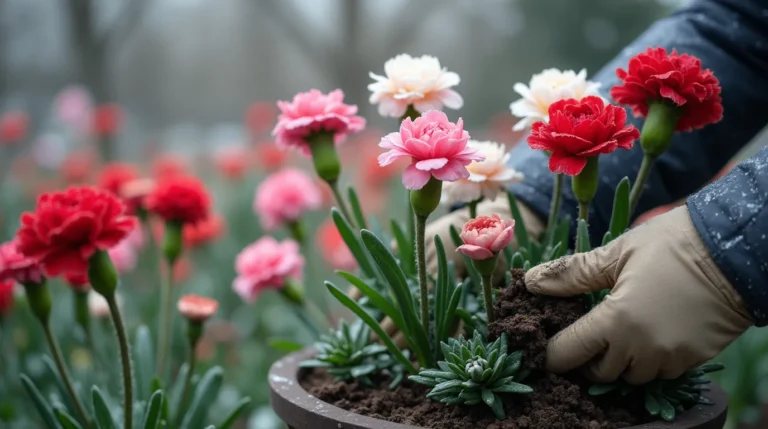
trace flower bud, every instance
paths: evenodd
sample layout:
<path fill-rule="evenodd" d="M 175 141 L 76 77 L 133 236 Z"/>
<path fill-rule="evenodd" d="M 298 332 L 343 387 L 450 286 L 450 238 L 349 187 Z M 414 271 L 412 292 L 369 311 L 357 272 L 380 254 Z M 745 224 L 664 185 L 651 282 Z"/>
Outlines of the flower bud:
<path fill-rule="evenodd" d="M 417 216 L 428 217 L 438 206 L 440 202 L 442 194 L 442 182 L 433 176 L 432 175 L 426 185 L 420 189 L 410 191 L 410 201 L 414 212 Z"/>
<path fill-rule="evenodd" d="M 164 255 L 170 267 L 172 266 L 181 254 L 183 250 L 183 222 L 172 220 L 165 223 L 163 250 Z"/>
<path fill-rule="evenodd" d="M 340 175 L 341 169 L 340 161 L 335 147 L 334 138 L 334 134 L 329 132 L 314 132 L 306 139 L 310 149 L 314 167 L 319 177 L 329 184 L 335 183 L 338 179 Z"/>
<path fill-rule="evenodd" d="M 652 102 L 648 108 L 648 113 L 641 131 L 640 140 L 641 145 L 645 154 L 653 158 L 658 157 L 668 149 L 679 119 L 682 113 L 682 109 L 662 102 Z"/>
<path fill-rule="evenodd" d="M 286 282 L 285 287 L 280 290 L 284 297 L 289 301 L 295 304 L 302 305 L 304 301 L 304 294 L 305 294 L 303 286 L 289 279 Z"/>
<path fill-rule="evenodd" d="M 49 321 L 52 305 L 52 298 L 47 284 L 47 280 L 44 277 L 41 282 L 27 282 L 23 283 L 29 305 L 32 312 L 35 316 L 43 325 L 47 325 Z"/>
<path fill-rule="evenodd" d="M 118 282 L 118 276 L 117 271 L 107 251 L 97 250 L 90 258 L 88 262 L 88 278 L 93 290 L 106 297 L 114 295 Z"/>
<path fill-rule="evenodd" d="M 599 181 L 598 172 L 598 156 L 594 156 L 587 158 L 587 163 L 581 172 L 572 178 L 572 188 L 575 196 L 578 202 L 584 204 L 590 203 L 596 193 Z"/>

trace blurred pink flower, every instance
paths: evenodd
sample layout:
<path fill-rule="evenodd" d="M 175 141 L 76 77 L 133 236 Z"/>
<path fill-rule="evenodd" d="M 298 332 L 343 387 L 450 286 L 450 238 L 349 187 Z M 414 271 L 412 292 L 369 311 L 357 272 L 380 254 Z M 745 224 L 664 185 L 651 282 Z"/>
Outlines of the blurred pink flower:
<path fill-rule="evenodd" d="M 188 294 L 181 297 L 177 303 L 177 308 L 183 317 L 195 322 L 202 322 L 206 320 L 216 313 L 219 304 L 217 300 L 193 294 Z"/>
<path fill-rule="evenodd" d="M 126 238 L 108 250 L 108 253 L 118 273 L 126 273 L 132 271 L 136 266 L 138 257 L 137 250 L 127 238 Z"/>
<path fill-rule="evenodd" d="M 13 280 L 19 283 L 32 282 L 38 283 L 42 281 L 43 275 L 40 265 L 34 260 L 23 255 L 17 248 L 18 243 L 18 239 L 15 238 L 10 241 L 0 244 L 0 281 Z"/>
<path fill-rule="evenodd" d="M 497 213 L 490 216 L 479 216 L 466 222 L 462 229 L 460 235 L 464 244 L 458 247 L 456 250 L 474 260 L 484 260 L 492 257 L 507 246 L 512 239 L 515 222 L 512 220 L 503 221 Z"/>
<path fill-rule="evenodd" d="M 265 236 L 242 250 L 236 259 L 235 267 L 237 276 L 233 283 L 233 290 L 247 302 L 254 302 L 259 293 L 266 289 L 282 289 L 286 284 L 286 280 L 301 280 L 304 263 L 304 258 L 299 252 L 299 247 L 298 243 L 290 239 L 279 242 L 269 236 Z"/>
<path fill-rule="evenodd" d="M 57 119 L 64 124 L 83 132 L 89 124 L 92 107 L 90 98 L 87 92 L 83 87 L 77 86 L 71 86 L 62 90 L 56 97 L 54 103 L 54 107 Z"/>
<path fill-rule="evenodd" d="M 325 260 L 332 268 L 348 271 L 354 271 L 357 267 L 357 262 L 353 255 L 342 238 L 337 228 L 331 219 L 326 219 L 320 226 L 317 231 L 316 245 L 318 249 Z"/>
<path fill-rule="evenodd" d="M 20 111 L 11 111 L 0 115 L 0 145 L 16 144 L 20 143 L 28 137 L 30 121 L 26 112 Z"/>
<path fill-rule="evenodd" d="M 267 230 L 273 230 L 286 223 L 297 221 L 305 211 L 318 209 L 322 202 L 322 194 L 317 184 L 303 171 L 296 169 L 286 169 L 268 176 L 257 188 L 254 204 L 254 211 L 260 217 L 263 228 Z"/>
<path fill-rule="evenodd" d="M 441 181 L 452 181 L 469 178 L 469 173 L 466 166 L 473 161 L 481 161 L 485 158 L 467 145 L 470 136 L 463 128 L 463 122 L 460 118 L 456 124 L 450 122 L 444 113 L 432 110 L 423 114 L 413 122 L 409 117 L 401 123 L 399 132 L 390 133 L 381 140 L 378 146 L 390 150 L 380 155 L 378 159 L 381 166 L 388 166 L 400 158 L 406 157 L 411 159 L 411 163 L 403 173 L 402 182 L 408 190 L 418 190 L 425 186 L 432 176 Z"/>
<path fill-rule="evenodd" d="M 276 145 L 283 148 L 292 147 L 297 148 L 306 156 L 310 156 L 310 149 L 305 139 L 315 132 L 329 132 L 334 134 L 335 144 L 340 144 L 348 134 L 359 132 L 365 128 L 365 119 L 356 115 L 358 108 L 354 105 L 343 104 L 344 93 L 340 90 L 335 90 L 326 95 L 316 89 L 294 95 L 292 102 L 280 101 L 276 102 L 281 112 L 278 118 L 278 122 L 271 134 L 276 137 Z"/>

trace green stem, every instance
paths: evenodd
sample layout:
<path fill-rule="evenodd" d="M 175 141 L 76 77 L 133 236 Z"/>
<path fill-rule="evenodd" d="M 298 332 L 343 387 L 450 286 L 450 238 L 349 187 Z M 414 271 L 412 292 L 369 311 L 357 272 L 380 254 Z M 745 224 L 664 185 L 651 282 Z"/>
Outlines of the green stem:
<path fill-rule="evenodd" d="M 88 306 L 88 291 L 74 290 L 73 293 L 75 320 L 82 329 L 85 336 L 85 342 L 89 349 L 93 352 L 93 344 L 90 326 L 90 314 Z"/>
<path fill-rule="evenodd" d="M 291 236 L 297 243 L 303 246 L 305 239 L 305 235 L 303 225 L 300 220 L 290 221 L 287 225 Z"/>
<path fill-rule="evenodd" d="M 487 322 L 489 323 L 494 322 L 495 318 L 493 306 L 492 289 L 492 274 L 490 275 L 482 275 L 483 289 L 483 294 L 487 317 Z"/>
<path fill-rule="evenodd" d="M 653 164 L 655 160 L 654 156 L 645 153 L 638 174 L 634 182 L 630 192 L 630 216 L 634 213 L 640 198 L 643 192 L 645 184 L 649 176 Z"/>
<path fill-rule="evenodd" d="M 579 202 L 579 219 L 582 219 L 588 222 L 588 218 L 589 208 L 590 203 L 588 202 L 585 203 Z M 579 244 L 582 240 L 581 233 L 582 235 L 582 228 L 577 228 L 576 244 L 577 242 L 576 250 L 578 253 Z"/>
<path fill-rule="evenodd" d="M 470 218 L 473 219 L 477 217 L 477 206 L 480 200 L 481 199 L 476 200 L 468 203 L 469 213 Z"/>
<path fill-rule="evenodd" d="M 124 394 L 124 428 L 129 429 L 133 427 L 132 423 L 133 415 L 133 395 L 132 372 L 132 365 L 129 350 L 128 340 L 119 307 L 117 304 L 114 293 L 105 297 L 109 307 L 111 316 L 116 332 L 120 350 L 123 380 Z"/>
<path fill-rule="evenodd" d="M 564 178 L 564 174 L 556 174 L 554 183 L 549 215 L 547 225 L 547 230 L 552 230 L 557 221 L 559 212 L 560 205 L 562 194 L 562 189 Z"/>
<path fill-rule="evenodd" d="M 51 353 L 57 368 L 60 374 L 64 385 L 68 393 L 71 397 L 77 414 L 80 421 L 86 429 L 90 427 L 89 421 L 84 407 L 74 389 L 72 379 L 66 366 L 58 343 L 52 333 L 49 323 L 43 321 L 42 325 L 45 336 L 51 350 Z"/>
<path fill-rule="evenodd" d="M 347 207 L 338 188 L 338 182 L 333 182 L 328 184 L 330 186 L 337 204 L 342 214 L 351 225 L 355 227 L 356 223 L 354 218 L 350 215 L 351 213 Z"/>
<path fill-rule="evenodd" d="M 412 121 L 421 116 L 421 114 L 415 109 L 413 105 L 409 105 L 404 115 L 399 118 L 399 123 L 402 123 L 406 118 L 410 118 Z"/>
<path fill-rule="evenodd" d="M 169 261 L 167 264 L 167 271 L 165 276 L 161 276 L 161 302 L 158 332 L 159 332 L 157 350 L 156 375 L 162 379 L 166 366 L 167 352 L 170 345 L 170 335 L 172 324 L 172 299 L 171 301 L 173 277 L 173 263 Z"/>
<path fill-rule="evenodd" d="M 425 243 L 425 233 L 427 216 L 415 215 L 415 228 L 416 242 L 417 264 L 417 269 L 419 282 L 420 298 L 420 309 L 422 324 L 425 333 L 429 335 L 429 324 L 428 291 L 426 266 Z"/>

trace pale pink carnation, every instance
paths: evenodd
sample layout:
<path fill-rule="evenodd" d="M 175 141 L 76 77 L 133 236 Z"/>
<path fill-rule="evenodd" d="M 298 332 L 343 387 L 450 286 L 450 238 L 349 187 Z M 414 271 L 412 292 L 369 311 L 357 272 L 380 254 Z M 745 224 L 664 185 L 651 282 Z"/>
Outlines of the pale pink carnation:
<path fill-rule="evenodd" d="M 284 224 L 297 221 L 305 211 L 315 210 L 322 205 L 322 194 L 318 184 L 303 171 L 296 169 L 285 169 L 267 177 L 257 188 L 254 204 L 254 211 L 259 216 L 263 228 L 267 230 L 273 230 Z"/>
<path fill-rule="evenodd" d="M 356 115 L 358 108 L 354 105 L 343 104 L 344 93 L 340 90 L 335 90 L 326 95 L 316 89 L 294 95 L 293 102 L 281 101 L 276 102 L 282 113 L 278 116 L 278 122 L 272 132 L 277 146 L 285 148 L 292 147 L 299 149 L 306 157 L 311 155 L 306 138 L 317 132 L 330 132 L 334 134 L 335 144 L 340 144 L 348 134 L 355 133 L 363 130 L 365 126 L 365 119 Z"/>
<path fill-rule="evenodd" d="M 136 267 L 138 256 L 136 247 L 126 238 L 121 241 L 116 245 L 108 249 L 108 254 L 118 273 L 126 273 L 131 271 Z"/>
<path fill-rule="evenodd" d="M 181 297 L 177 303 L 177 308 L 181 315 L 192 321 L 199 322 L 203 322 L 215 314 L 219 305 L 217 300 L 192 294 L 188 294 Z"/>
<path fill-rule="evenodd" d="M 461 231 L 460 236 L 464 244 L 458 247 L 457 251 L 465 255 L 474 260 L 483 260 L 491 258 L 508 245 L 513 236 L 514 220 L 503 221 L 497 213 L 490 216 L 479 216 L 466 222 Z"/>
<path fill-rule="evenodd" d="M 298 243 L 290 239 L 280 242 L 266 235 L 241 251 L 236 258 L 235 267 L 237 276 L 233 283 L 235 292 L 248 302 L 253 302 L 264 289 L 282 289 L 288 280 L 301 280 L 304 264 L 304 258 L 299 252 L 299 247 Z"/>
<path fill-rule="evenodd" d="M 418 190 L 425 186 L 432 176 L 439 180 L 450 182 L 461 179 L 467 179 L 470 175 L 466 167 L 473 161 L 482 161 L 484 157 L 468 146 L 469 135 L 463 128 L 463 120 L 459 119 L 456 124 L 450 122 L 444 113 L 432 110 L 423 114 L 414 121 L 407 117 L 401 124 L 399 132 L 390 133 L 381 140 L 379 146 L 390 150 L 380 155 L 378 159 L 381 166 L 387 166 L 400 158 L 407 157 L 412 161 L 403 174 L 402 181 L 405 187 L 410 190 Z"/>
<path fill-rule="evenodd" d="M 43 278 L 41 267 L 36 261 L 23 255 L 17 248 L 18 240 L 19 239 L 15 238 L 10 241 L 0 244 L 0 281 L 11 279 L 19 283 L 31 282 L 40 283 Z"/>

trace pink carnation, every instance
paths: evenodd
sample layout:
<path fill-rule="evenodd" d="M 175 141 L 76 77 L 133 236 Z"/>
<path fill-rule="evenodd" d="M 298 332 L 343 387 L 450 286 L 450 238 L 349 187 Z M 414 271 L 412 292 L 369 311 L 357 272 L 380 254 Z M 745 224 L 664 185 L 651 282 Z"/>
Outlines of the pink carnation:
<path fill-rule="evenodd" d="M 354 271 L 357 267 L 357 262 L 354 256 L 343 239 L 336 226 L 331 219 L 328 219 L 320 225 L 317 231 L 316 244 L 321 254 L 327 263 L 333 268 L 348 271 Z"/>
<path fill-rule="evenodd" d="M 108 253 L 118 273 L 124 273 L 132 271 L 136 267 L 137 261 L 137 250 L 128 239 L 124 239 L 116 245 L 109 249 L 108 248 Z"/>
<path fill-rule="evenodd" d="M 497 213 L 490 216 L 479 216 L 466 222 L 462 229 L 460 235 L 464 244 L 458 247 L 457 251 L 465 255 L 474 260 L 484 260 L 492 257 L 507 246 L 513 237 L 514 220 L 503 221 Z"/>
<path fill-rule="evenodd" d="M 43 277 L 41 268 L 36 261 L 23 255 L 17 248 L 18 243 L 18 239 L 14 238 L 13 240 L 0 244 L 0 281 L 11 279 L 19 283 L 31 282 L 40 283 Z"/>
<path fill-rule="evenodd" d="M 407 156 L 412 162 L 403 173 L 402 182 L 408 190 L 418 190 L 425 186 L 432 176 L 439 180 L 451 182 L 461 179 L 467 179 L 470 175 L 466 167 L 473 161 L 481 161 L 485 158 L 467 145 L 470 136 L 463 128 L 463 122 L 460 118 L 456 124 L 450 122 L 445 114 L 439 111 L 428 111 L 414 121 L 407 117 L 401 124 L 399 132 L 390 133 L 381 140 L 379 146 L 390 150 L 378 157 L 380 166 L 387 166 L 399 159 Z"/>
<path fill-rule="evenodd" d="M 215 314 L 219 305 L 217 300 L 193 294 L 188 294 L 181 297 L 177 303 L 177 308 L 184 317 L 194 322 L 203 322 Z"/>
<path fill-rule="evenodd" d="M 269 176 L 258 187 L 254 203 L 254 211 L 260 217 L 263 228 L 267 230 L 272 230 L 286 223 L 297 221 L 305 211 L 318 209 L 322 203 L 322 194 L 317 183 L 301 170 L 295 169 L 285 169 Z"/>
<path fill-rule="evenodd" d="M 270 236 L 265 236 L 242 250 L 236 259 L 235 268 L 238 275 L 233 284 L 234 291 L 246 301 L 254 302 L 259 293 L 266 289 L 282 289 L 288 279 L 301 280 L 304 263 L 304 258 L 299 252 L 299 247 L 298 243 L 290 239 L 279 242 Z"/>
<path fill-rule="evenodd" d="M 295 147 L 308 157 L 311 153 L 306 138 L 317 132 L 330 132 L 334 134 L 335 143 L 340 144 L 348 134 L 359 132 L 365 128 L 365 119 L 356 115 L 358 108 L 354 105 L 343 104 L 344 93 L 340 90 L 335 90 L 326 95 L 315 89 L 295 95 L 292 102 L 278 101 L 278 106 L 281 111 L 277 124 L 272 132 L 278 147 Z"/>

